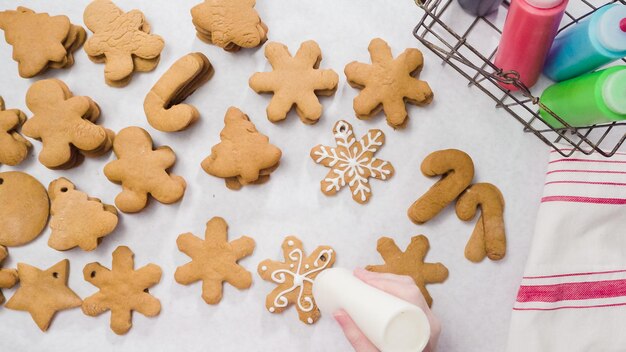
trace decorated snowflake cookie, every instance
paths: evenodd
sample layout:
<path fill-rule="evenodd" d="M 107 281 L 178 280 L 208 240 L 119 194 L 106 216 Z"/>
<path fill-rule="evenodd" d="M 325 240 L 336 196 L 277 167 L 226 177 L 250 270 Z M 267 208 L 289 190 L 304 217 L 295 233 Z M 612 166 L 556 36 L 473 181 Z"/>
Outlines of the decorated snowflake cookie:
<path fill-rule="evenodd" d="M 266 297 L 266 308 L 272 313 L 282 313 L 290 304 L 295 304 L 301 321 L 311 325 L 320 318 L 320 312 L 314 300 L 312 293 L 313 282 L 320 272 L 331 267 L 336 260 L 334 250 L 328 246 L 320 246 L 309 256 L 305 258 L 302 242 L 294 236 L 287 236 L 283 242 L 282 247 L 284 255 L 284 262 L 269 260 L 265 260 L 258 265 L 258 273 L 264 280 L 273 282 L 279 285 Z"/>
<path fill-rule="evenodd" d="M 350 187 L 353 199 L 357 202 L 363 204 L 369 201 L 371 194 L 371 187 L 368 181 L 371 177 L 382 180 L 386 180 L 394 174 L 394 169 L 390 162 L 375 158 L 374 155 L 384 143 L 384 133 L 377 129 L 369 130 L 367 134 L 357 141 L 354 135 L 352 126 L 344 120 L 340 120 L 335 124 L 333 131 L 337 146 L 333 147 L 318 145 L 311 150 L 310 155 L 315 162 L 330 168 L 328 174 L 321 182 L 321 191 L 327 195 L 333 195 L 346 185 Z"/>

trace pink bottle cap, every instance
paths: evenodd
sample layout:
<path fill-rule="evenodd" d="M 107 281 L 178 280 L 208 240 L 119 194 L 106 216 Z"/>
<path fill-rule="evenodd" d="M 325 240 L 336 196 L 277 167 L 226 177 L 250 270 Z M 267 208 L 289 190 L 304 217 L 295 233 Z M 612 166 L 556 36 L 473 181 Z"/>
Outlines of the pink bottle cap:
<path fill-rule="evenodd" d="M 626 51 L 626 5 L 615 4 L 602 15 L 598 22 L 599 23 L 598 30 L 598 39 L 603 46 L 607 49 L 614 52 L 621 52 Z"/>

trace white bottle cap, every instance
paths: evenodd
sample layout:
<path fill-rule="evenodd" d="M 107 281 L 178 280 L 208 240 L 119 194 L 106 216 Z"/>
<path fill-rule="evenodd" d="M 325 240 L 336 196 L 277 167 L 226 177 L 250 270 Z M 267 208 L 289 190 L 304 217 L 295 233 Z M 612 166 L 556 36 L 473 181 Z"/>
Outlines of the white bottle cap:
<path fill-rule="evenodd" d="M 626 51 L 626 32 L 621 28 L 624 26 L 623 22 L 626 18 L 626 5 L 616 4 L 604 12 L 599 19 L 598 35 L 598 39 L 603 46 L 608 50 L 616 52 Z"/>
<path fill-rule="evenodd" d="M 602 89 L 602 93 L 605 103 L 609 108 L 611 110 L 617 114 L 626 115 L 626 69 L 623 69 L 612 74 L 607 78 Z"/>
<path fill-rule="evenodd" d="M 556 7 L 562 4 L 562 3 L 567 0 L 525 0 L 526 2 L 532 6 L 537 8 L 544 9 L 548 9 Z M 512 0 L 515 1 L 517 0 Z"/>

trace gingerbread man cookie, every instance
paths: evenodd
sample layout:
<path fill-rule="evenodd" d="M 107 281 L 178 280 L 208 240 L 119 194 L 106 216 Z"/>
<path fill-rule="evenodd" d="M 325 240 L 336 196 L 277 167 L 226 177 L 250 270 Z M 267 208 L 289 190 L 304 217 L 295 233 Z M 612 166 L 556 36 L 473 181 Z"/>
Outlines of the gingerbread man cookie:
<path fill-rule="evenodd" d="M 41 330 L 45 331 L 48 329 L 52 319 L 58 311 L 79 307 L 82 302 L 81 298 L 67 286 L 69 275 L 69 261 L 65 259 L 45 270 L 42 270 L 30 265 L 22 263 L 18 263 L 18 271 L 20 286 L 16 292 L 7 303 L 5 307 L 11 309 L 29 312 L 31 316 Z"/>
<path fill-rule="evenodd" d="M 433 218 L 460 195 L 471 183 L 474 176 L 474 165 L 470 156 L 465 152 L 455 149 L 448 149 L 436 151 L 428 155 L 421 164 L 421 171 L 425 176 L 432 177 L 442 175 L 441 179 L 431 187 L 428 191 L 412 204 L 407 213 L 410 219 L 417 224 L 422 224 Z"/>
<path fill-rule="evenodd" d="M 503 214 L 504 208 L 504 198 L 497 187 L 488 183 L 479 183 L 472 185 L 463 192 L 457 201 L 456 206 L 456 213 L 460 220 L 467 221 L 473 219 L 479 206 L 481 209 L 481 214 L 475 226 L 471 236 L 465 248 L 465 255 L 467 259 L 473 262 L 479 262 L 483 260 L 485 256 L 492 260 L 499 260 L 505 257 L 506 249 L 506 240 Z"/>
<path fill-rule="evenodd" d="M 32 147 L 31 143 L 19 134 L 18 130 L 26 120 L 26 115 L 21 111 L 17 109 L 11 109 L 5 110 L 4 100 L 0 96 L 0 164 L 3 164 L 13 166 L 20 164 L 27 156 L 30 147 Z"/>
<path fill-rule="evenodd" d="M 164 46 L 164 41 L 160 36 L 149 33 L 150 29 L 142 12 L 138 10 L 132 10 L 126 13 L 109 0 L 94 0 L 86 8 L 83 16 L 86 26 L 95 34 L 85 42 L 85 52 L 96 62 L 102 61 L 106 62 L 104 71 L 106 83 L 112 86 L 125 86 L 129 81 L 134 71 L 145 71 L 154 69 Z M 135 56 L 139 61 L 135 60 Z"/>
<path fill-rule="evenodd" d="M 11 288 L 19 281 L 18 277 L 18 273 L 16 269 L 8 269 L 0 268 L 0 290 L 1 289 Z M 3 262 L 8 256 L 8 251 L 6 247 L 0 245 L 0 266 Z M 1 290 L 0 291 L 0 304 L 4 304 L 5 298 Z"/>
<path fill-rule="evenodd" d="M 247 184 L 257 184 L 267 181 L 271 172 L 277 168 L 282 154 L 281 150 L 269 143 L 269 138 L 257 131 L 255 126 L 242 111 L 234 107 L 229 107 L 225 117 L 225 126 L 220 134 L 221 142 L 212 147 L 211 155 L 204 159 L 201 166 L 208 174 L 226 179 L 226 186 L 231 189 L 238 189 Z"/>
<path fill-rule="evenodd" d="M 304 123 L 313 124 L 317 122 L 322 114 L 322 106 L 319 101 L 317 95 L 333 95 L 338 85 L 338 76 L 332 69 L 320 70 L 319 65 L 322 59 L 321 50 L 315 41 L 310 40 L 303 43 L 293 58 L 285 45 L 276 42 L 268 43 L 265 47 L 265 56 L 273 67 L 273 72 L 257 72 L 249 80 L 250 87 L 257 93 L 274 93 L 273 97 L 267 108 L 267 116 L 270 121 L 277 122 L 285 119 L 294 104 L 298 115 Z"/>
<path fill-rule="evenodd" d="M 115 202 L 118 209 L 127 213 L 140 212 L 147 204 L 149 194 L 158 201 L 165 204 L 170 204 L 178 201 L 183 197 L 186 186 L 185 180 L 181 176 L 171 175 L 167 171 L 175 164 L 176 156 L 173 150 L 167 146 L 163 146 L 153 149 L 153 141 L 148 132 L 139 127 L 127 127 L 120 131 L 114 142 L 113 147 L 117 159 L 107 164 L 104 169 L 105 176 L 112 182 L 121 184 L 122 192 L 116 197 Z"/>
<path fill-rule="evenodd" d="M 248 289 L 252 283 L 251 273 L 238 264 L 239 260 L 252 254 L 256 243 L 251 237 L 243 236 L 228 243 L 227 233 L 228 225 L 221 217 L 215 217 L 206 223 L 205 239 L 202 240 L 190 233 L 181 234 L 177 240 L 178 249 L 191 257 L 192 261 L 176 269 L 175 279 L 179 284 L 187 285 L 202 279 L 202 297 L 207 304 L 218 304 L 222 297 L 223 282 L 227 282 L 239 289 Z"/>
<path fill-rule="evenodd" d="M 341 120 L 335 124 L 333 131 L 337 146 L 333 147 L 318 145 L 311 150 L 310 155 L 315 162 L 330 168 L 328 174 L 321 182 L 321 191 L 327 195 L 333 195 L 346 185 L 350 187 L 353 199 L 360 204 L 368 202 L 371 196 L 371 187 L 368 178 L 374 178 L 382 180 L 386 180 L 393 176 L 394 168 L 389 162 L 375 158 L 374 155 L 384 143 L 384 133 L 377 129 L 369 130 L 367 134 L 359 141 L 355 138 L 352 127 L 348 122 Z"/>
<path fill-rule="evenodd" d="M 428 84 L 414 77 L 421 71 L 423 64 L 423 55 L 418 49 L 406 49 L 401 55 L 394 59 L 389 45 L 383 39 L 377 38 L 372 40 L 368 48 L 371 58 L 372 64 L 367 64 L 356 62 L 349 63 L 345 68 L 345 74 L 351 86 L 362 90 L 354 100 L 353 106 L 357 117 L 365 119 L 375 116 L 382 108 L 387 118 L 387 123 L 394 128 L 405 126 L 407 118 L 406 102 L 417 105 L 427 105 L 433 100 L 433 94 Z"/>
<path fill-rule="evenodd" d="M 159 314 L 161 307 L 160 301 L 149 293 L 149 289 L 160 281 L 162 274 L 161 268 L 153 263 L 134 271 L 134 253 L 126 246 L 120 246 L 112 253 L 112 270 L 104 267 L 98 263 L 87 264 L 83 269 L 84 279 L 100 289 L 97 293 L 86 298 L 82 305 L 83 312 L 89 316 L 96 316 L 110 310 L 111 314 L 110 327 L 116 334 L 122 335 L 128 332 L 132 326 L 132 312 L 136 311 L 146 316 L 151 317 Z"/>
<path fill-rule="evenodd" d="M 116 228 L 118 221 L 117 212 L 114 206 L 101 203 L 99 199 L 90 197 L 86 194 L 77 190 L 74 185 L 67 178 L 60 178 L 50 183 L 48 190 L 49 195 L 52 202 L 50 226 L 52 231 L 48 243 L 50 247 L 61 251 L 70 249 L 77 246 L 86 251 L 94 250 L 98 245 L 102 237 L 107 236 Z"/>
<path fill-rule="evenodd" d="M 255 4 L 255 0 L 205 0 L 204 2 L 192 8 L 191 12 L 193 23 L 196 28 L 198 38 L 208 43 L 217 45 L 228 51 L 238 51 L 241 47 L 250 48 L 258 46 L 267 40 L 267 36 L 268 28 L 261 20 L 257 12 L 254 8 Z"/>
<path fill-rule="evenodd" d="M 448 276 L 448 270 L 442 263 L 425 263 L 424 260 L 430 246 L 427 237 L 421 235 L 411 237 L 411 242 L 403 253 L 397 246 L 393 239 L 386 237 L 382 237 L 378 240 L 377 249 L 386 264 L 379 265 L 370 265 L 365 268 L 370 271 L 384 273 L 390 273 L 410 276 L 421 291 L 429 306 L 432 306 L 432 298 L 426 288 L 427 284 L 444 282 Z"/>
<path fill-rule="evenodd" d="M 198 119 L 199 113 L 195 106 L 180 103 L 210 79 L 214 71 L 208 59 L 203 53 L 195 52 L 184 56 L 175 62 L 161 77 L 146 96 L 144 102 L 144 111 L 151 126 L 163 132 L 171 132 L 180 131 L 186 128 Z"/>
<path fill-rule="evenodd" d="M 67 168 L 74 166 L 76 162 L 76 154 L 80 151 L 83 155 L 92 156 L 98 156 L 108 151 L 112 144 L 114 133 L 94 123 L 99 118 L 100 110 L 96 103 L 88 97 L 82 96 L 74 97 L 69 89 L 62 81 L 55 79 L 39 80 L 30 86 L 26 96 L 26 103 L 28 107 L 34 114 L 22 127 L 22 131 L 25 135 L 42 141 L 43 146 L 39 156 L 39 161 L 45 166 L 52 169 Z"/>
<path fill-rule="evenodd" d="M 0 172 L 0 246 L 18 246 L 26 244 L 30 242 L 40 235 L 47 223 L 49 214 L 49 199 L 45 188 L 37 179 L 25 173 L 17 171 Z"/>
<path fill-rule="evenodd" d="M 273 282 L 279 285 L 266 297 L 266 307 L 270 313 L 282 313 L 290 304 L 295 304 L 300 320 L 307 324 L 314 324 L 320 317 L 320 312 L 315 303 L 312 293 L 312 287 L 315 279 L 320 272 L 331 267 L 336 259 L 336 254 L 330 246 L 318 246 L 311 255 L 305 257 L 302 241 L 293 236 L 289 236 L 284 239 L 282 246 L 284 257 L 283 262 L 266 259 L 258 265 L 258 273 L 264 280 Z"/>
<path fill-rule="evenodd" d="M 24 78 L 30 78 L 44 72 L 49 68 L 65 68 L 71 66 L 74 62 L 72 53 L 80 47 L 86 38 L 85 30 L 81 27 L 71 24 L 67 16 L 51 16 L 46 13 L 36 13 L 29 9 L 20 6 L 15 10 L 0 11 L 0 29 L 4 30 L 6 42 L 13 46 L 13 59 L 18 62 L 19 75 Z"/>

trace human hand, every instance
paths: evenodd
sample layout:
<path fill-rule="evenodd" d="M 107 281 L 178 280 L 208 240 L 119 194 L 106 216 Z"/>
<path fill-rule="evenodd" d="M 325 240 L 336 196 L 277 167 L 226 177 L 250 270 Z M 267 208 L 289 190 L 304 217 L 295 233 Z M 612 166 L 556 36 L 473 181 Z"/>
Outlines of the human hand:
<path fill-rule="evenodd" d="M 366 283 L 372 286 L 395 296 L 417 306 L 423 310 L 430 324 L 430 340 L 423 352 L 434 352 L 436 347 L 441 330 L 441 325 L 437 317 L 433 315 L 421 292 L 414 282 L 412 278 L 393 274 L 369 272 L 364 269 L 358 268 L 354 270 L 354 276 Z M 346 337 L 353 347 L 356 352 L 378 352 L 379 350 L 371 343 L 345 311 L 341 310 L 334 313 L 334 317 L 341 327 Z"/>

